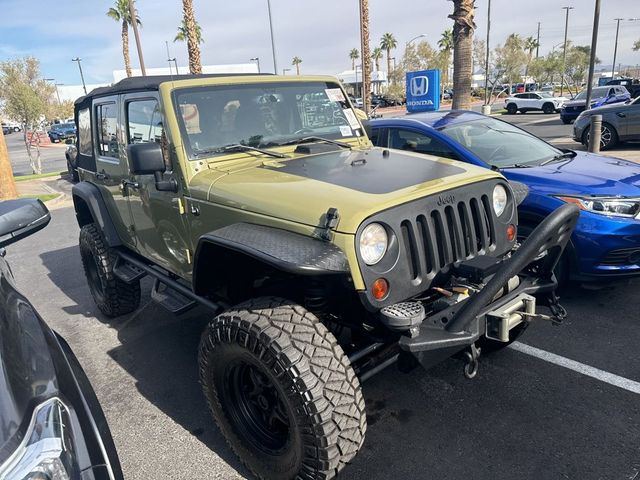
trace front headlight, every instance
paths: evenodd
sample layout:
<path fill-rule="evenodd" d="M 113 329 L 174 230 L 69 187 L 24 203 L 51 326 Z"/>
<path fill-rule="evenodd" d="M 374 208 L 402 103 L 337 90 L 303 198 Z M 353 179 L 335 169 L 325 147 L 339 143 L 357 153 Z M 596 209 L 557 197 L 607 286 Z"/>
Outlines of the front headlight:
<path fill-rule="evenodd" d="M 506 208 L 508 201 L 508 197 L 506 189 L 501 185 L 496 185 L 494 188 L 492 197 L 493 199 L 493 207 L 495 214 L 499 217 L 503 214 Z"/>
<path fill-rule="evenodd" d="M 386 253 L 388 245 L 388 236 L 385 228 L 381 225 L 377 223 L 372 223 L 366 227 L 365 227 L 360 236 L 359 243 L 360 256 L 367 265 L 374 265 L 380 261 Z"/>
<path fill-rule="evenodd" d="M 557 196 L 560 200 L 577 205 L 580 209 L 600 214 L 612 216 L 625 217 L 629 218 L 638 216 L 640 212 L 640 199 L 636 198 L 597 197 L 585 197 L 563 196 Z"/>
<path fill-rule="evenodd" d="M 71 419 L 67 407 L 57 398 L 52 398 L 37 407 L 33 414 L 31 421 L 22 443 L 9 459 L 0 468 L 0 479 L 55 480 L 69 480 L 73 478 L 79 478 L 75 456 L 75 447 L 71 427 Z"/>

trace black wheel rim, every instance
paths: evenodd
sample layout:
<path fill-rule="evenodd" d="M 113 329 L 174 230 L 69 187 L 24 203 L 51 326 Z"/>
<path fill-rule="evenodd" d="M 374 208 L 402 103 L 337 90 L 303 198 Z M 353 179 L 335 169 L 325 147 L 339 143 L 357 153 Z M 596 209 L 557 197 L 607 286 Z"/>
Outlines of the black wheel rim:
<path fill-rule="evenodd" d="M 610 129 L 608 127 L 604 126 L 603 126 L 601 131 L 601 135 L 600 144 L 601 148 L 606 148 L 604 147 L 608 146 L 611 141 L 612 134 Z"/>
<path fill-rule="evenodd" d="M 270 376 L 261 366 L 249 361 L 240 360 L 235 362 L 227 367 L 225 378 L 228 397 L 227 407 L 235 425 L 237 433 L 248 442 L 260 450 L 270 455 L 277 455 L 286 450 L 290 440 L 291 424 L 290 415 L 283 401 L 283 397 Z"/>
<path fill-rule="evenodd" d="M 102 301 L 104 298 L 104 288 L 102 279 L 99 273 L 97 263 L 99 260 L 93 258 L 91 255 L 90 258 L 86 258 L 85 262 L 89 283 L 90 288 L 95 297 L 98 302 Z"/>

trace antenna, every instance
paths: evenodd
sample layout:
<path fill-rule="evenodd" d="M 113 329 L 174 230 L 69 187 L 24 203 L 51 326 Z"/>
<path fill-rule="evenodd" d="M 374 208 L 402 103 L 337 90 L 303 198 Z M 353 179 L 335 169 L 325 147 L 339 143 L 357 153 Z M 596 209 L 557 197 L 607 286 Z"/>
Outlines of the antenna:
<path fill-rule="evenodd" d="M 165 41 L 166 48 L 167 54 L 167 60 L 169 64 L 170 74 L 173 81 L 173 73 L 171 63 L 172 60 L 170 54 L 168 41 Z M 177 70 L 176 72 L 176 76 L 178 74 Z"/>

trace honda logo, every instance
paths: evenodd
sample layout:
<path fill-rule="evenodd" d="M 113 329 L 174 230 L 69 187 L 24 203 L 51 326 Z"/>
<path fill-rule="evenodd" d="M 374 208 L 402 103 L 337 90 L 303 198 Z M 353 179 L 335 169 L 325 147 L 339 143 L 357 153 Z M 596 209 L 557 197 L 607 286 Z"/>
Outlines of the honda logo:
<path fill-rule="evenodd" d="M 427 95 L 429 88 L 429 81 L 427 76 L 417 76 L 411 78 L 410 91 L 411 95 L 414 97 L 424 96 Z"/>

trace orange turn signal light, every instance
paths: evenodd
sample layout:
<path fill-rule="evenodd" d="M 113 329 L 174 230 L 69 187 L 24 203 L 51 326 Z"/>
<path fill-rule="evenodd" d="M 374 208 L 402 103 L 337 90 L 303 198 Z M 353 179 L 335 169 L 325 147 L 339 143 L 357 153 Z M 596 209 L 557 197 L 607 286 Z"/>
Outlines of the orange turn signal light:
<path fill-rule="evenodd" d="M 517 230 L 515 225 L 511 224 L 507 227 L 507 238 L 509 242 L 513 241 L 516 237 Z"/>
<path fill-rule="evenodd" d="M 386 279 L 382 278 L 377 278 L 373 283 L 371 289 L 373 297 L 377 300 L 382 300 L 387 296 L 389 289 L 389 285 Z"/>

